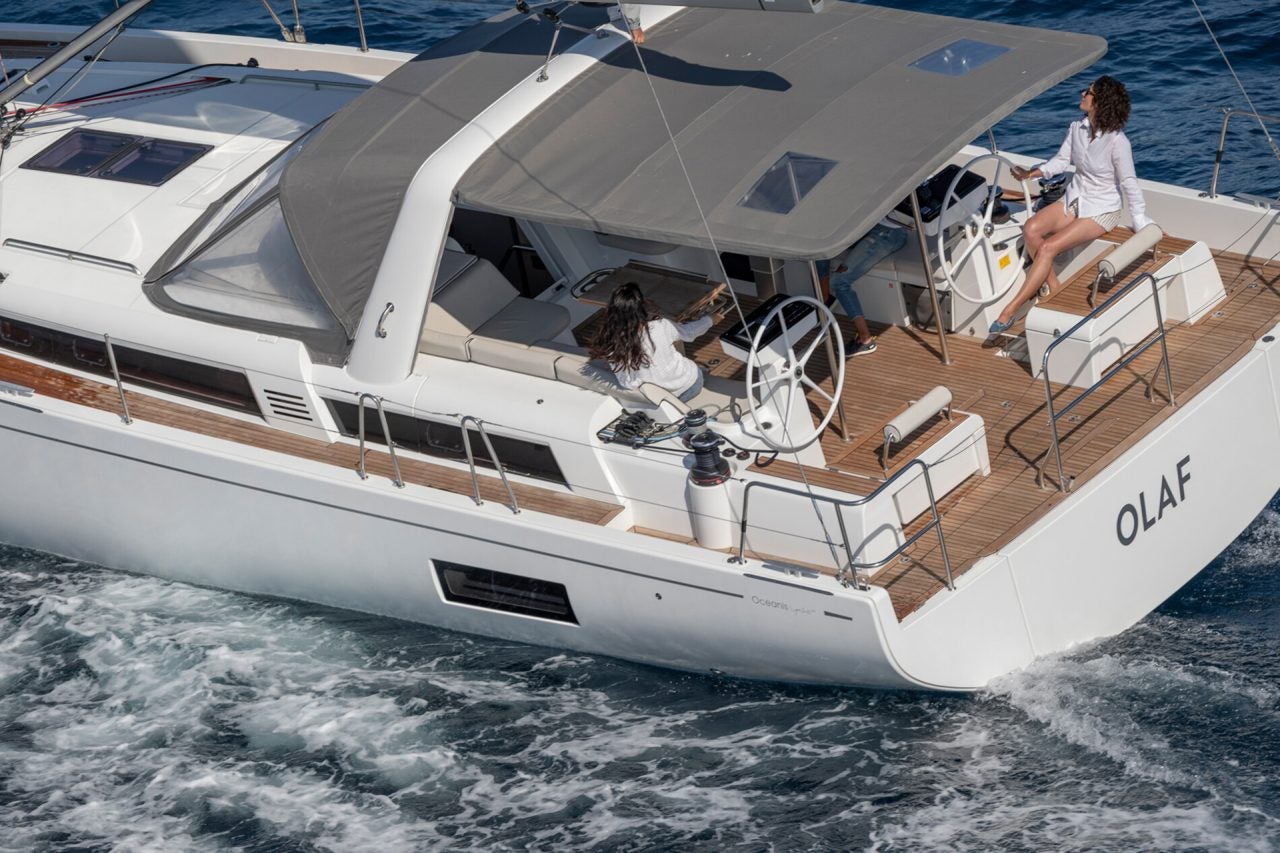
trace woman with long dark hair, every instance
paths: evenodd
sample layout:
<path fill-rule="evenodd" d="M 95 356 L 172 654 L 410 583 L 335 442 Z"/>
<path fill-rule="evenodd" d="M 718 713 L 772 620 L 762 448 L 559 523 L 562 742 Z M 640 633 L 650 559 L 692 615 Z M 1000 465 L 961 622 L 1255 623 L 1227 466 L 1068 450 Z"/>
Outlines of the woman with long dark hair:
<path fill-rule="evenodd" d="M 1061 201 L 1042 207 L 1023 228 L 1026 246 L 1033 259 L 1022 288 L 989 327 L 992 335 L 1007 331 L 1018 308 L 1038 292 L 1048 297 L 1062 286 L 1053 268 L 1053 259 L 1060 253 L 1093 240 L 1120 224 L 1122 192 L 1127 202 L 1135 232 L 1151 222 L 1145 212 L 1145 203 L 1136 176 L 1130 143 L 1123 131 L 1130 114 L 1130 97 L 1124 85 L 1113 77 L 1103 75 L 1082 91 L 1079 106 L 1087 117 L 1072 123 L 1060 150 L 1052 159 L 1028 171 L 1017 166 L 1011 171 L 1017 180 L 1057 176 L 1073 165 L 1076 170 Z"/>
<path fill-rule="evenodd" d="M 676 348 L 678 341 L 692 341 L 722 319 L 720 314 L 710 315 L 682 324 L 658 317 L 635 282 L 626 282 L 615 290 L 604 313 L 603 322 L 589 347 L 590 357 L 607 360 L 623 388 L 634 389 L 647 381 L 671 391 L 686 403 L 702 389 L 703 375 L 699 367 Z"/>

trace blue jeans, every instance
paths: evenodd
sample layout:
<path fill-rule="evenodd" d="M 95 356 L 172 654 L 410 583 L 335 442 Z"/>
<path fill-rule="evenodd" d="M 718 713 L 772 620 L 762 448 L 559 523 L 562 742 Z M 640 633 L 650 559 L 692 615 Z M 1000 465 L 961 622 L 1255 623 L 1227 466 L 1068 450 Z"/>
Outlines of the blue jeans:
<path fill-rule="evenodd" d="M 907 229 L 890 227 L 882 224 L 877 224 L 848 250 L 842 262 L 847 269 L 833 275 L 831 291 L 851 319 L 863 315 L 862 307 L 852 285 L 880 261 L 904 247 L 908 236 Z"/>
<path fill-rule="evenodd" d="M 702 390 L 704 383 L 704 376 L 702 371 L 699 367 L 696 380 L 690 386 L 677 396 L 681 402 L 688 402 Z"/>

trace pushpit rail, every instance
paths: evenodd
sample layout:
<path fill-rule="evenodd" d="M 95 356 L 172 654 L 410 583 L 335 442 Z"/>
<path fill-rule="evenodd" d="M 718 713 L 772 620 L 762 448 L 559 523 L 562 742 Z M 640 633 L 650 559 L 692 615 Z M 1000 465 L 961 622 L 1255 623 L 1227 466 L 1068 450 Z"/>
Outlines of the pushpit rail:
<path fill-rule="evenodd" d="M 1202 194 L 1203 197 L 1214 198 L 1218 197 L 1216 191 L 1224 155 L 1229 124 L 1232 118 L 1236 116 L 1245 116 L 1255 119 L 1261 124 L 1280 122 L 1280 116 L 1260 114 L 1250 110 L 1222 107 L 1222 111 L 1224 115 L 1220 135 L 1218 147 L 1215 154 L 1215 159 L 1210 188 L 1207 194 Z"/>
<path fill-rule="evenodd" d="M 740 526 L 740 540 L 738 554 L 730 561 L 745 565 L 745 546 L 750 492 L 754 487 L 793 495 L 833 506 L 848 564 L 837 571 L 836 579 L 845 586 L 854 585 L 863 590 L 870 589 L 870 584 L 859 572 L 880 568 L 899 556 L 925 534 L 934 529 L 936 533 L 946 575 L 946 586 L 950 591 L 955 589 L 949 558 L 928 465 L 918 457 L 902 467 L 866 497 L 850 499 L 840 499 L 791 488 L 765 481 L 755 480 L 748 482 L 743 491 L 743 505 Z M 847 529 L 842 513 L 843 509 L 863 506 L 873 501 L 910 470 L 916 467 L 921 469 L 928 495 L 932 519 L 885 558 L 871 563 L 855 563 Z"/>
<path fill-rule="evenodd" d="M 1045 383 L 1046 404 L 1049 417 L 1052 445 L 1050 449 L 1055 456 L 1058 475 L 1058 489 L 1065 492 L 1071 489 L 1064 472 L 1061 444 L 1057 423 L 1096 390 L 1115 376 L 1132 362 L 1158 343 L 1162 350 L 1161 362 L 1166 379 L 1169 404 L 1176 408 L 1163 314 L 1160 305 L 1159 280 L 1150 271 L 1135 278 L 1099 306 L 1094 308 L 1076 324 L 1050 342 L 1042 357 L 1042 373 Z M 1049 360 L 1056 347 L 1126 294 L 1138 286 L 1144 280 L 1149 280 L 1152 290 L 1152 301 L 1156 317 L 1156 329 L 1153 337 L 1121 359 L 1116 365 L 1059 411 L 1055 411 L 1052 386 L 1049 373 Z M 1147 397 L 1152 400 L 1155 375 L 1153 371 L 1147 386 Z"/>

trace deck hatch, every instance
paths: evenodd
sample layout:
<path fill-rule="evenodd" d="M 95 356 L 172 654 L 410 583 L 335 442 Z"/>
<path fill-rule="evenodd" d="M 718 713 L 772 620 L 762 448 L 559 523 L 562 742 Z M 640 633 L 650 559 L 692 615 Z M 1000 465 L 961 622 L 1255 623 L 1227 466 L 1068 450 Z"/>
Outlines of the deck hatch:
<path fill-rule="evenodd" d="M 22 168 L 154 186 L 160 186 L 210 150 L 213 146 L 165 140 L 94 130 L 78 129 L 66 135 L 24 164 Z"/>
<path fill-rule="evenodd" d="M 828 159 L 789 151 L 777 160 L 758 180 L 740 202 L 740 206 L 776 213 L 787 214 L 799 204 L 835 166 L 836 162 Z"/>
<path fill-rule="evenodd" d="M 952 77 L 964 76 L 1008 52 L 1010 48 L 973 39 L 964 38 L 953 42 L 911 63 L 910 66 L 921 70 Z"/>
<path fill-rule="evenodd" d="M 574 624 L 578 624 L 563 584 L 474 567 L 442 560 L 433 560 L 444 598 L 450 602 Z"/>

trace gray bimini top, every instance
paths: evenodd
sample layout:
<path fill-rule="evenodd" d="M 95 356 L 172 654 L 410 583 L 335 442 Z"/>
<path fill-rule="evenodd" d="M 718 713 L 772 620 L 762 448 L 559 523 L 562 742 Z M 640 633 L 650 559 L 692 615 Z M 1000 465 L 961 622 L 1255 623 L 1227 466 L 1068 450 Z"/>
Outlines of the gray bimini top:
<path fill-rule="evenodd" d="M 822 15 L 793 15 L 687 9 L 652 29 L 641 53 L 719 249 L 778 258 L 818 259 L 836 256 L 959 149 L 1027 101 L 1103 56 L 1107 42 L 1097 37 L 836 2 Z M 374 280 L 408 184 L 424 159 L 486 105 L 539 66 L 550 39 L 550 27 L 508 14 L 432 48 L 341 111 L 286 171 L 281 191 L 285 216 L 307 269 L 344 325 L 353 330 Z M 536 221 L 705 248 L 711 245 L 636 53 L 629 43 L 573 80 L 484 153 L 457 184 L 454 201 L 462 206 Z M 603 20 L 602 9 L 570 7 L 580 26 Z"/>

